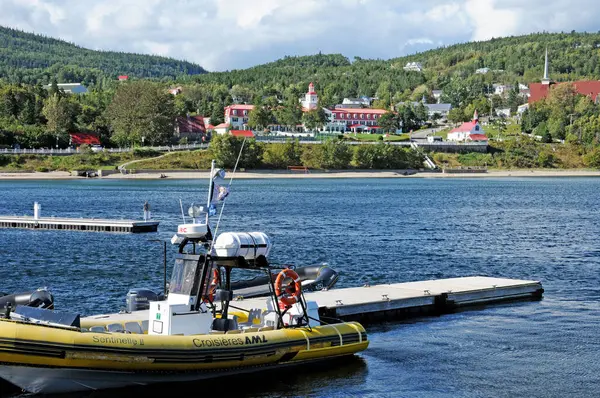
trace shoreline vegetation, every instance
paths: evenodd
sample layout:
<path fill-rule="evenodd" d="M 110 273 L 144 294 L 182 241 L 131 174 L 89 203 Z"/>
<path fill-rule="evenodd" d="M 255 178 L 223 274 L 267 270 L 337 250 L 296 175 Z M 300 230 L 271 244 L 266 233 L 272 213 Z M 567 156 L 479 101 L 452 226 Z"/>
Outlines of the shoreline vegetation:
<path fill-rule="evenodd" d="M 401 170 L 322 170 L 314 171 L 258 170 L 248 171 L 238 171 L 233 175 L 233 179 L 255 179 L 318 178 L 490 178 L 507 177 L 512 178 L 547 177 L 600 177 L 600 170 L 575 169 L 571 170 L 525 169 L 503 170 L 488 170 L 484 172 L 458 173 L 447 173 L 431 171 Z M 160 171 L 148 170 L 139 170 L 131 174 L 125 174 L 115 173 L 93 179 L 151 180 L 156 179 L 208 179 L 210 170 L 164 170 Z M 0 171 L 0 181 L 7 180 L 76 180 L 89 178 L 74 175 L 69 172 L 62 171 L 40 172 L 12 172 Z M 232 175 L 230 171 L 227 175 L 230 179 Z"/>

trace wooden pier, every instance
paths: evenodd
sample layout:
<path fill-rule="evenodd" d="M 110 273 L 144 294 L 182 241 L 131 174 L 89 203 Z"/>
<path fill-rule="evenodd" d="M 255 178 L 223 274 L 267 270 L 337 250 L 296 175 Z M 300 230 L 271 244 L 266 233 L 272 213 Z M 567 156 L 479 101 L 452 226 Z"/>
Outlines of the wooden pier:
<path fill-rule="evenodd" d="M 453 312 L 465 307 L 517 300 L 540 299 L 543 293 L 542 283 L 535 281 L 475 276 L 468 277 L 378 285 L 336 289 L 305 293 L 306 301 L 317 301 L 320 316 L 325 320 L 329 318 L 347 320 L 354 320 L 367 324 L 426 315 L 439 315 Z M 265 299 L 260 298 L 244 300 L 241 296 L 235 301 L 231 301 L 232 305 L 244 309 L 263 308 Z"/>
<path fill-rule="evenodd" d="M 0 228 L 13 228 L 30 229 L 53 230 L 85 231 L 98 232 L 134 233 L 153 232 L 157 232 L 159 221 L 151 220 L 146 221 L 124 220 L 98 219 L 76 218 L 41 217 L 21 216 L 0 216 Z"/>

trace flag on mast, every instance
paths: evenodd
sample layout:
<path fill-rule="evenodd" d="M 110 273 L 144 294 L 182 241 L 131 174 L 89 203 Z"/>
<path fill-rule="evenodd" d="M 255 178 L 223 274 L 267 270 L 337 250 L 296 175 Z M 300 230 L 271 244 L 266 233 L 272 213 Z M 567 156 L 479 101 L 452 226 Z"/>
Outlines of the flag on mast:
<path fill-rule="evenodd" d="M 229 188 L 225 184 L 224 177 L 225 179 L 225 170 L 218 168 L 212 171 L 211 181 L 211 185 L 210 200 L 208 211 L 209 216 L 216 215 L 216 206 L 219 202 L 224 200 L 228 196 L 229 192 Z"/>

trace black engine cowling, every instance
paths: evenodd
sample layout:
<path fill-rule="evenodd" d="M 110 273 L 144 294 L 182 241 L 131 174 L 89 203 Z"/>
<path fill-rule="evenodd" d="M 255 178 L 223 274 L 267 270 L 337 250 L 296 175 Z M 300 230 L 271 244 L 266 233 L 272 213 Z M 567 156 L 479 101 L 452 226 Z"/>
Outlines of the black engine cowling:
<path fill-rule="evenodd" d="M 54 309 L 54 297 L 47 289 L 41 288 L 33 291 L 11 294 L 4 294 L 0 293 L 0 310 L 6 310 L 9 305 L 14 310 L 18 304 L 19 305 L 49 309 Z"/>
<path fill-rule="evenodd" d="M 164 300 L 164 294 L 158 294 L 153 291 L 149 289 L 141 288 L 137 288 L 135 289 L 130 289 L 126 297 L 126 303 L 127 311 L 130 312 L 149 309 L 151 301 L 159 301 Z"/>

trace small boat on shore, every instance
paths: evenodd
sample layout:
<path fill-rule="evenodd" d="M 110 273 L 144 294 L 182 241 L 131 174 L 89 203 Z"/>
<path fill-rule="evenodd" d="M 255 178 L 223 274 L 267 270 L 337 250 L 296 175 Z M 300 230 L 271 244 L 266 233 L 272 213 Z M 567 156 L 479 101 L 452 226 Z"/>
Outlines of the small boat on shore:
<path fill-rule="evenodd" d="M 0 313 L 0 377 L 28 392 L 46 394 L 85 391 L 167 382 L 198 380 L 236 374 L 299 366 L 353 355 L 367 348 L 369 343 L 364 327 L 356 322 L 328 322 L 320 317 L 317 303 L 305 300 L 300 276 L 292 267 L 270 264 L 268 257 L 272 245 L 268 236 L 261 232 L 224 232 L 213 238 L 208 222 L 213 200 L 215 177 L 210 182 L 206 221 L 180 225 L 176 237 L 178 250 L 172 272 L 167 296 L 150 302 L 148 311 L 125 312 L 82 318 L 79 314 L 21 305 L 5 314 Z M 235 307 L 232 275 L 241 271 L 263 274 L 269 290 L 261 307 L 245 310 Z M 217 175 L 213 165 L 213 176 Z"/>

